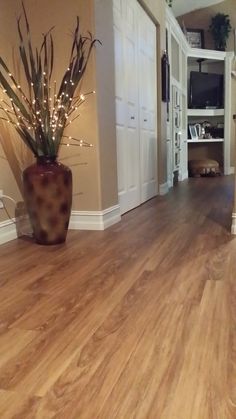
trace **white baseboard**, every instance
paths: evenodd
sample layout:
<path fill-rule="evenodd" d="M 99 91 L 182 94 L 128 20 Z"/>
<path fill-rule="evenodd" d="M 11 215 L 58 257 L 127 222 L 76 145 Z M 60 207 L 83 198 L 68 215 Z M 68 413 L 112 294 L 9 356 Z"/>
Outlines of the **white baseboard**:
<path fill-rule="evenodd" d="M 120 206 L 117 205 L 102 211 L 72 211 L 70 220 L 69 229 L 72 230 L 104 230 L 109 227 L 121 220 Z"/>
<path fill-rule="evenodd" d="M 3 244 L 9 241 L 16 239 L 17 237 L 16 227 L 14 221 L 16 220 L 5 220 L 7 221 L 0 222 L 0 244 Z"/>
<path fill-rule="evenodd" d="M 81 230 L 104 230 L 114 224 L 120 221 L 121 219 L 120 209 L 119 205 L 117 205 L 102 211 L 72 211 L 71 216 L 70 222 L 69 229 L 74 230 L 80 229 Z M 0 223 L 0 245 L 17 238 L 17 234 L 16 227 L 14 221 L 16 220 L 7 220 Z"/>
<path fill-rule="evenodd" d="M 231 175 L 235 173 L 235 168 L 231 166 L 227 172 L 226 175 Z"/>
<path fill-rule="evenodd" d="M 162 184 L 159 185 L 159 194 L 162 196 L 168 193 L 169 191 L 169 186 L 167 181 L 166 183 Z"/>
<path fill-rule="evenodd" d="M 189 175 L 187 170 L 186 172 L 181 173 L 181 178 L 180 176 L 179 181 L 183 181 L 187 179 L 188 179 Z"/>
<path fill-rule="evenodd" d="M 231 233 L 232 235 L 236 235 L 236 213 L 232 213 L 232 218 Z"/>

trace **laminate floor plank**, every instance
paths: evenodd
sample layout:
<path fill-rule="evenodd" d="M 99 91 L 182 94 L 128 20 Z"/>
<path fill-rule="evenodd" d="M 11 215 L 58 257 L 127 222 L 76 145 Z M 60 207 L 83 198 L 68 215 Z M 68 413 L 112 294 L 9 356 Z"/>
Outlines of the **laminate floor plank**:
<path fill-rule="evenodd" d="M 2 299 L 0 307 L 0 333 L 6 329 L 10 327 L 22 316 L 38 303 L 38 301 L 44 298 L 43 294 L 35 294 L 28 292 L 17 290 L 17 283 L 14 290 L 10 288 L 3 290 L 3 294 L 5 298 Z"/>
<path fill-rule="evenodd" d="M 38 408 L 40 403 L 40 398 L 33 396 L 34 397 L 29 397 L 23 393 L 19 394 L 15 392 L 11 392 L 2 390 L 0 390 L 0 417 L 6 419 L 30 419 L 34 418 L 37 413 Z"/>
<path fill-rule="evenodd" d="M 182 350 L 184 343 L 190 332 L 191 320 L 196 311 L 196 307 L 188 305 L 184 306 L 174 303 L 165 306 L 160 316 L 154 317 L 152 322 L 147 326 L 134 352 L 130 358 L 116 386 L 114 386 L 112 393 L 98 416 L 99 419 L 109 417 L 109 413 L 112 418 L 133 418 L 140 417 L 144 418 L 148 417 L 149 410 L 154 398 L 158 398 L 158 407 L 155 412 L 156 417 L 162 417 L 161 413 L 166 402 L 170 398 L 177 381 L 179 372 L 182 366 Z M 135 370 L 135 374 L 130 372 Z M 170 327 L 174 324 L 174 328 Z"/>
<path fill-rule="evenodd" d="M 0 338 L 0 368 L 6 363 L 10 360 L 21 351 L 24 347 L 28 346 L 36 336 L 38 332 L 29 331 L 25 331 L 14 329 L 5 329 L 5 333 L 1 333 Z"/>
<path fill-rule="evenodd" d="M 44 247 L 36 245 L 28 238 L 12 241 L 0 247 L 0 418 L 8 419 L 236 419 L 236 413 L 236 239 L 230 235 L 230 229 L 233 195 L 233 176 L 232 177 L 191 179 L 178 185 L 166 196 L 153 199 L 122 217 L 122 221 L 103 232 L 70 231 L 66 245 Z"/>

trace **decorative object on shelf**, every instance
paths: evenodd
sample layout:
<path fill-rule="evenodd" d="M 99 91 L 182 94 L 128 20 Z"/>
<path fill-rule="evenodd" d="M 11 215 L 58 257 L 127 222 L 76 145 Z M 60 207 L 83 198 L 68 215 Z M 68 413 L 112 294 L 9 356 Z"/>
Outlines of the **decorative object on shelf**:
<path fill-rule="evenodd" d="M 200 29 L 196 29 L 186 28 L 185 32 L 187 40 L 191 48 L 198 48 L 202 49 L 205 47 L 204 40 L 204 30 Z"/>
<path fill-rule="evenodd" d="M 227 42 L 230 33 L 232 29 L 232 28 L 229 15 L 228 15 L 221 13 L 217 13 L 211 20 L 211 24 L 209 28 L 209 30 L 211 33 L 215 43 L 215 49 L 220 51 L 224 51 L 226 50 Z"/>
<path fill-rule="evenodd" d="M 189 124 L 189 132 L 191 140 L 197 140 L 198 138 L 198 136 L 196 126 L 195 124 Z"/>
<path fill-rule="evenodd" d="M 76 26 L 73 36 L 71 52 L 67 68 L 58 87 L 57 82 L 52 80 L 54 57 L 54 48 L 51 28 L 43 37 L 43 41 L 40 48 L 33 49 L 29 24 L 24 6 L 22 2 L 24 21 L 24 36 L 20 18 L 17 22 L 20 45 L 19 46 L 21 62 L 23 66 L 26 83 L 26 87 L 21 86 L 5 64 L 4 60 L 0 56 L 0 82 L 4 93 L 8 98 L 2 100 L 0 109 L 3 113 L 1 119 L 13 125 L 20 137 L 36 158 L 36 163 L 24 171 L 23 176 L 25 201 L 31 222 L 35 239 L 39 244 L 56 244 L 65 241 L 69 222 L 72 198 L 72 177 L 70 169 L 57 162 L 57 158 L 61 144 L 90 147 L 92 145 L 82 140 L 65 134 L 65 129 L 75 120 L 79 117 L 78 111 L 88 95 L 95 92 L 80 94 L 81 81 L 85 73 L 91 52 L 97 40 L 93 38 L 91 32 L 86 36 L 81 35 L 78 16 Z"/>
<path fill-rule="evenodd" d="M 212 135 L 210 133 L 206 133 L 204 136 L 204 139 L 208 140 L 212 140 Z"/>
<path fill-rule="evenodd" d="M 195 125 L 197 133 L 198 139 L 203 139 L 205 134 L 205 129 L 202 124 L 199 123 L 195 124 Z"/>
<path fill-rule="evenodd" d="M 224 138 L 224 124 L 218 123 L 216 125 L 211 127 L 210 132 L 210 133 L 212 137 L 212 138 L 216 138 L 221 139 L 219 138 Z"/>
<path fill-rule="evenodd" d="M 162 101 L 168 103 L 169 103 L 170 99 L 170 67 L 169 62 L 168 55 L 166 51 L 164 51 L 162 58 L 161 64 L 162 70 Z"/>
<path fill-rule="evenodd" d="M 205 132 L 203 138 L 206 139 L 212 139 L 211 128 L 212 128 L 212 124 L 208 121 L 204 121 L 202 124 L 202 126 Z"/>
<path fill-rule="evenodd" d="M 221 175 L 221 174 L 218 161 L 207 159 L 203 159 L 201 160 L 191 160 L 188 162 L 190 175 L 193 177 L 208 176 L 212 176 Z"/>

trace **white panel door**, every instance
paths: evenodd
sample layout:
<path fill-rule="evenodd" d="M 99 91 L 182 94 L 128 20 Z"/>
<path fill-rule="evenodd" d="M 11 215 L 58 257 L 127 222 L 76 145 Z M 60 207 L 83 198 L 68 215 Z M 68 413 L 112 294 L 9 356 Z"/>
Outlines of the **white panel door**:
<path fill-rule="evenodd" d="M 116 95 L 116 122 L 117 144 L 118 178 L 118 185 L 119 201 L 122 213 L 126 212 L 140 204 L 140 176 L 139 163 L 140 159 L 139 152 L 138 106 L 138 89 L 137 72 L 133 70 L 137 68 L 136 22 L 135 9 L 136 3 L 132 0 L 113 0 L 114 16 L 115 65 Z"/>
<path fill-rule="evenodd" d="M 138 69 L 139 93 L 140 140 L 141 188 L 141 202 L 145 202 L 157 194 L 157 107 L 157 85 L 156 48 L 156 28 L 154 24 L 137 2 L 138 14 L 138 58 L 139 62 Z"/>
<path fill-rule="evenodd" d="M 116 122 L 117 144 L 118 182 L 119 201 L 122 214 L 136 207 L 156 194 L 157 155 L 156 150 L 156 103 L 153 97 L 153 89 L 156 95 L 156 60 L 155 56 L 156 42 L 156 31 L 153 23 L 135 0 L 113 0 L 114 20 L 115 64 Z M 143 47 L 144 53 L 140 54 L 139 39 L 139 27 L 141 23 L 146 32 L 145 44 Z M 141 75 L 143 71 L 146 78 L 144 90 Z M 146 95 L 142 102 L 142 111 L 140 107 L 140 95 Z M 155 41 L 153 35 L 153 28 L 155 32 Z M 141 126 L 141 117 L 143 121 Z M 149 29 L 148 23 L 151 25 Z"/>

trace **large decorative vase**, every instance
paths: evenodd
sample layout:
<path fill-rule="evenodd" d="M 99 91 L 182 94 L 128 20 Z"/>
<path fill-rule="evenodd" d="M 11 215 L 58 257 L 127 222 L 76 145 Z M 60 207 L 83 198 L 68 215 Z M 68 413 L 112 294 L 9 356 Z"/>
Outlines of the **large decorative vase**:
<path fill-rule="evenodd" d="M 66 239 L 71 210 L 72 198 L 72 174 L 70 169 L 57 161 L 56 157 L 38 157 L 36 163 L 25 169 L 23 173 L 24 195 L 26 207 L 31 223 L 35 240 L 38 244 L 49 245 L 63 243 Z"/>

